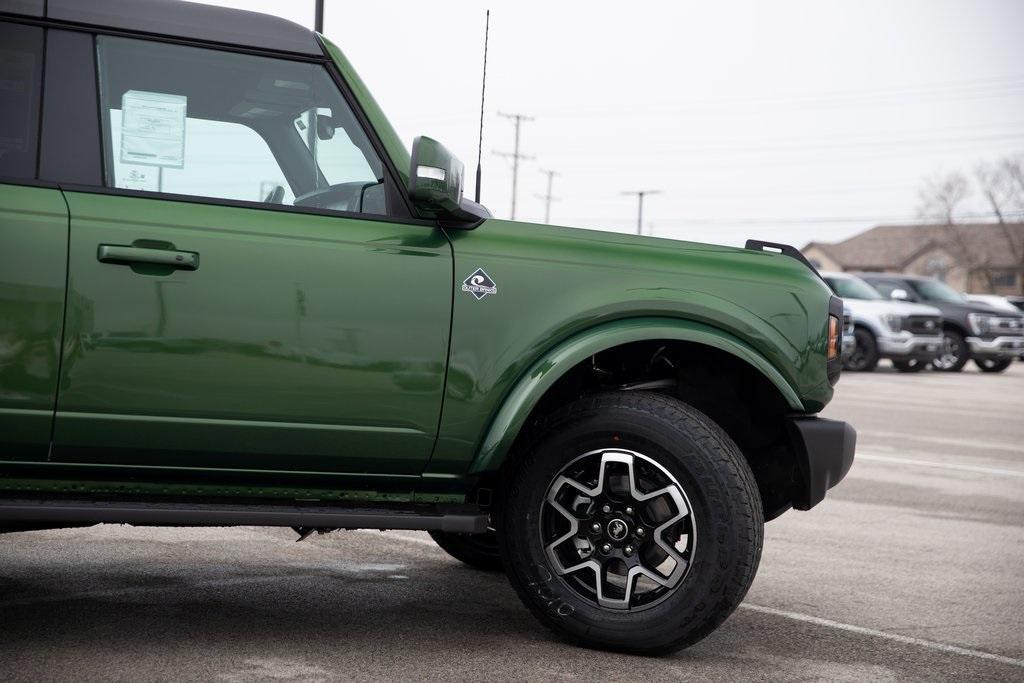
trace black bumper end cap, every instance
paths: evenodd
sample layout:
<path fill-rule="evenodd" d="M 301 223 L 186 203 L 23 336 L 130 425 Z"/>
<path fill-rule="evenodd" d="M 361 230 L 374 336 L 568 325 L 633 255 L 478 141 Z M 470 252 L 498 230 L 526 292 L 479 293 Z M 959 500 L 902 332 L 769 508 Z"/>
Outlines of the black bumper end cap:
<path fill-rule="evenodd" d="M 823 500 L 827 490 L 839 483 L 851 469 L 854 459 L 856 444 L 856 430 L 846 422 L 811 416 L 790 417 L 788 422 L 797 460 L 799 482 L 794 497 L 793 508 L 806 511 Z"/>

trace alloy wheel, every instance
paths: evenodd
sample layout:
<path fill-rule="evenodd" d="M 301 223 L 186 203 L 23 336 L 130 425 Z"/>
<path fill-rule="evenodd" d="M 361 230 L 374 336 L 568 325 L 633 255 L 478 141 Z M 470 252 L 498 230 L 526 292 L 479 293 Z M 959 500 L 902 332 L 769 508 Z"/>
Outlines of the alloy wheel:
<path fill-rule="evenodd" d="M 669 595 L 682 581 L 693 561 L 696 539 L 693 512 L 682 486 L 666 469 L 647 456 L 628 450 L 602 449 L 584 454 L 571 462 L 556 476 L 547 491 L 541 507 L 541 533 L 545 551 L 553 569 L 572 590 L 597 607 L 620 610 L 638 610 L 653 606 Z"/>
<path fill-rule="evenodd" d="M 946 334 L 943 340 L 942 350 L 938 357 L 931 362 L 936 369 L 943 370 L 950 369 L 956 365 L 962 353 L 962 349 L 958 340 Z"/>

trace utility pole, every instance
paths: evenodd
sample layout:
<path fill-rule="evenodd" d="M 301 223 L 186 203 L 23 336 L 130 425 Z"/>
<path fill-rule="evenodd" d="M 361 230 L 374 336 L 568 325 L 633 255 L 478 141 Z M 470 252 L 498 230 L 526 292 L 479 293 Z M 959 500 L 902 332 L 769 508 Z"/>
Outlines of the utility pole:
<path fill-rule="evenodd" d="M 537 195 L 537 197 L 545 200 L 545 207 L 544 220 L 545 224 L 550 223 L 550 209 L 552 201 L 557 201 L 560 199 L 552 195 L 553 176 L 561 175 L 554 171 L 541 169 L 541 172 L 547 176 L 547 193 L 542 195 Z"/>
<path fill-rule="evenodd" d="M 495 155 L 513 159 L 512 193 L 510 219 L 514 221 L 516 210 L 517 186 L 518 169 L 520 160 L 532 160 L 534 157 L 520 154 L 520 129 L 522 121 L 533 121 L 533 117 L 526 116 L 521 114 L 510 114 L 499 112 L 497 115 L 510 119 L 514 122 L 514 150 L 512 153 L 493 151 Z"/>
<path fill-rule="evenodd" d="M 620 194 L 627 195 L 634 195 L 638 197 L 637 235 L 642 235 L 643 211 L 643 203 L 645 195 L 660 194 L 661 190 L 641 190 L 639 191 L 625 191 Z"/>
<path fill-rule="evenodd" d="M 324 0 L 315 0 L 315 13 L 314 30 L 318 33 L 323 33 L 324 2 Z"/>

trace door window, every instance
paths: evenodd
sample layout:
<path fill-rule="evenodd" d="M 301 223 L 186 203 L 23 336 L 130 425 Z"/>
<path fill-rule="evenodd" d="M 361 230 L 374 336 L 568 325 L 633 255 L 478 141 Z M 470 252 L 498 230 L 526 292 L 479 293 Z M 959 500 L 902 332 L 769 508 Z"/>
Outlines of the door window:
<path fill-rule="evenodd" d="M 383 164 L 323 65 L 101 35 L 97 44 L 107 186 L 122 189 L 258 202 L 270 205 L 310 207 L 347 212 L 386 214 Z"/>
<path fill-rule="evenodd" d="M 36 174 L 36 155 L 37 151 L 41 73 L 43 42 L 43 32 L 42 28 L 0 22 L 0 120 L 0 178 L 32 179 Z"/>
<path fill-rule="evenodd" d="M 891 295 L 894 290 L 900 289 L 907 293 L 908 300 L 914 297 L 913 289 L 908 286 L 905 282 L 897 280 L 883 279 L 871 280 L 870 284 L 885 298 L 891 298 Z"/>

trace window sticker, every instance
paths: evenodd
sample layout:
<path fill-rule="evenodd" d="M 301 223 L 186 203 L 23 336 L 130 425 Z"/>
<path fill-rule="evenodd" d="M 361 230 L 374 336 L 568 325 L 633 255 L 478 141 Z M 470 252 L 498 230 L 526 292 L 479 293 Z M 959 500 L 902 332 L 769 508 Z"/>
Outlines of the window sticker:
<path fill-rule="evenodd" d="M 130 90 L 124 93 L 122 100 L 121 162 L 126 163 L 179 169 L 184 168 L 185 128 L 187 96 Z"/>

